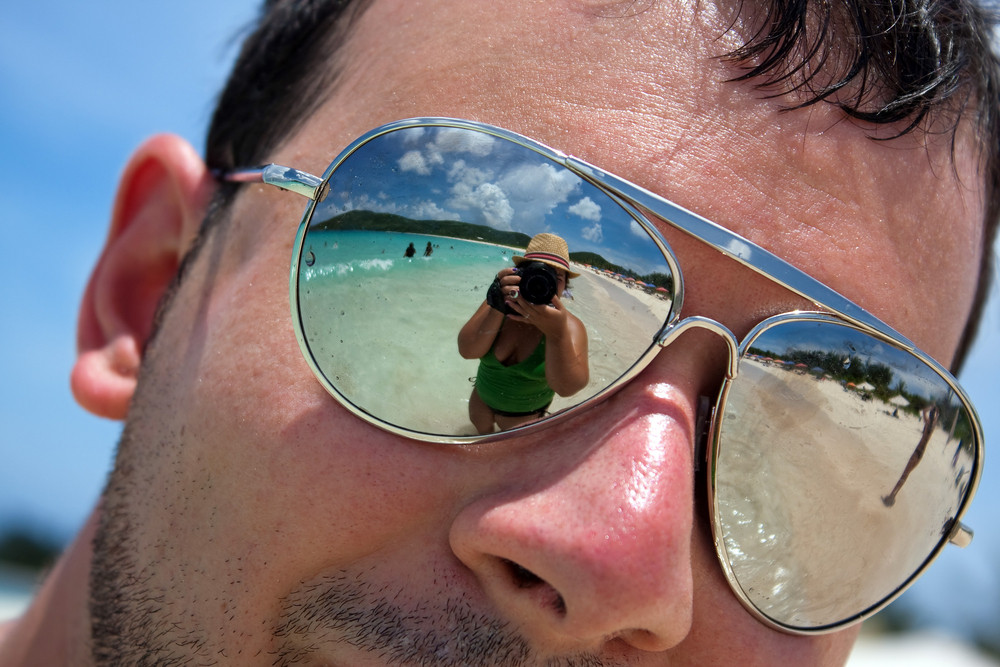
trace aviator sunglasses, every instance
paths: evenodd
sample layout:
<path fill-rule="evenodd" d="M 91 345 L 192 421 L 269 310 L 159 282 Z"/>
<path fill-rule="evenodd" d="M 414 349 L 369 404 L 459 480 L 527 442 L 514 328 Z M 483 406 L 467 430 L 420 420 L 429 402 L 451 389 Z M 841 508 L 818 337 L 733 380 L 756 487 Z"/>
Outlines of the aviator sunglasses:
<path fill-rule="evenodd" d="M 861 620 L 887 605 L 916 579 L 949 541 L 964 547 L 973 535 L 960 521 L 976 490 L 983 461 L 983 430 L 969 398 L 947 370 L 873 315 L 761 247 L 632 183 L 510 131 L 470 121 L 422 117 L 384 125 L 357 139 L 334 160 L 321 178 L 280 165 L 222 172 L 221 181 L 268 183 L 310 198 L 296 235 L 290 274 L 290 299 L 295 330 L 303 355 L 326 390 L 355 416 L 393 433 L 430 443 L 465 444 L 522 434 L 574 416 L 625 385 L 680 334 L 695 327 L 715 332 L 729 347 L 729 366 L 705 429 L 709 513 L 715 546 L 726 579 L 739 600 L 761 622 L 788 633 L 807 634 L 832 631 Z M 457 332 L 483 302 L 495 276 L 542 231 L 566 240 L 574 279 L 560 302 L 585 325 L 588 343 L 589 385 L 572 396 L 557 396 L 538 421 L 501 433 L 478 436 L 469 419 L 469 401 L 479 362 L 458 355 Z M 816 310 L 789 312 L 764 319 L 741 342 L 721 323 L 698 316 L 682 317 L 683 277 L 677 258 L 648 215 L 689 235 L 813 303 Z"/>

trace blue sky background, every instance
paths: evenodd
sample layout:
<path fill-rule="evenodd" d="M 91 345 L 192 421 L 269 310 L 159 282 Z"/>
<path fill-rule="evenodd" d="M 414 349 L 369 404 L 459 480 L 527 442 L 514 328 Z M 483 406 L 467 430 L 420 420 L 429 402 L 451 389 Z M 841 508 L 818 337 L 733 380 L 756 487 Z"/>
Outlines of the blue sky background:
<path fill-rule="evenodd" d="M 76 308 L 92 264 L 101 248 L 118 177 L 131 151 L 147 136 L 163 131 L 181 134 L 200 150 L 212 103 L 235 53 L 238 34 L 256 12 L 257 0 L 142 2 L 115 0 L 93 3 L 58 0 L 41 5 L 3 0 L 0 17 L 0 152 L 4 164 L 0 181 L 0 307 L 0 369 L 0 525 L 23 522 L 62 539 L 68 539 L 85 518 L 108 472 L 119 425 L 89 416 L 74 404 L 67 380 L 74 357 Z M 976 530 L 975 541 L 964 551 L 950 546 L 929 573 L 900 602 L 924 622 L 984 636 L 1000 636 L 1000 474 L 1000 466 L 988 455 L 984 480 L 966 522 Z M 1000 436 L 1000 299 L 995 283 L 982 334 L 961 379 L 981 412 L 988 443 Z"/>

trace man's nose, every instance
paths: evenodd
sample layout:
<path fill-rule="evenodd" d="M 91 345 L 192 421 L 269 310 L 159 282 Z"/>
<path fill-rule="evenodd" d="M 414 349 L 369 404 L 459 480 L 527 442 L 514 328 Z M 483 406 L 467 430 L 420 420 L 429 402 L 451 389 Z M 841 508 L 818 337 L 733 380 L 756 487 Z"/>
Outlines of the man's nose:
<path fill-rule="evenodd" d="M 692 617 L 692 572 L 691 568 L 693 399 L 666 384 L 647 385 L 620 393 L 601 406 L 602 417 L 581 425 L 542 432 L 537 449 L 519 451 L 518 470 L 506 471 L 509 480 L 464 508 L 453 523 L 450 536 L 453 552 L 474 572 L 494 605 L 536 643 L 558 650 L 595 650 L 616 639 L 646 651 L 667 650 L 688 635 Z"/>

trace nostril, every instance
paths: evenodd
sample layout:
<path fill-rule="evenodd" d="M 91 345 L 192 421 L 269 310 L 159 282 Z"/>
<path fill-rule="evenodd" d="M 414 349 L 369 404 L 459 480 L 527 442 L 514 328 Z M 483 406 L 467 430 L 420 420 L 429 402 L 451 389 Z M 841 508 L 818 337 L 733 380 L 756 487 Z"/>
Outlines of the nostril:
<path fill-rule="evenodd" d="M 503 563 L 507 566 L 516 585 L 520 588 L 527 588 L 536 586 L 545 583 L 542 579 L 530 571 L 516 563 L 507 559 L 501 559 Z"/>
<path fill-rule="evenodd" d="M 507 568 L 515 585 L 519 588 L 525 589 L 532 588 L 544 587 L 550 596 L 549 605 L 560 615 L 564 615 L 566 611 L 565 601 L 561 595 L 550 585 L 534 573 L 515 562 L 505 559 L 500 559 Z"/>

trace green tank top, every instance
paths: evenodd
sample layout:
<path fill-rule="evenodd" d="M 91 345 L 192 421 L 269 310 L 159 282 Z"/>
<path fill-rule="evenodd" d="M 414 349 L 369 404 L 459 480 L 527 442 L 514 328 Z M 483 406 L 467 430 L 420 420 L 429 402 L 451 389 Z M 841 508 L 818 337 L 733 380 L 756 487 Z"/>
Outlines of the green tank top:
<path fill-rule="evenodd" d="M 486 404 L 495 410 L 513 413 L 528 413 L 540 410 L 548 405 L 554 397 L 554 392 L 548 385 L 545 378 L 545 341 L 544 336 L 529 357 L 516 364 L 506 366 L 498 361 L 492 348 L 480 360 L 475 386 L 478 394 Z"/>

